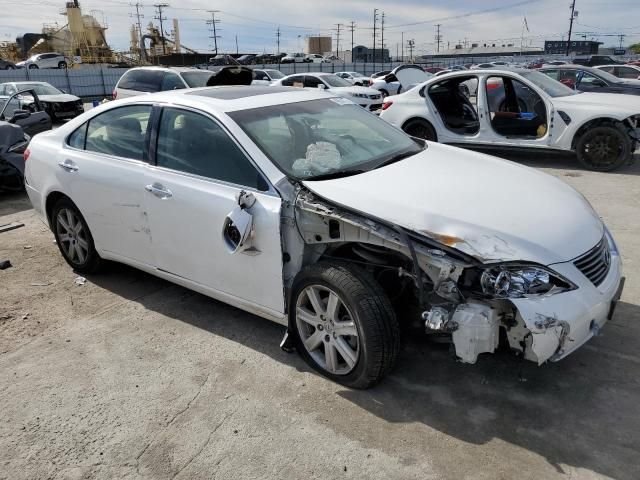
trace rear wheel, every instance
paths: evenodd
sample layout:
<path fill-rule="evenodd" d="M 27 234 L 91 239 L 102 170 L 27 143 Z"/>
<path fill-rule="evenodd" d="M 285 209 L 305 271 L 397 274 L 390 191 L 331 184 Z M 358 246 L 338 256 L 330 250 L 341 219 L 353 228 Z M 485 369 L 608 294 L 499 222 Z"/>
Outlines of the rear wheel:
<path fill-rule="evenodd" d="M 12 65 L 7 65 L 5 69 L 8 70 L 13 70 L 16 68 Z"/>
<path fill-rule="evenodd" d="M 58 68 L 61 69 L 66 69 L 67 67 L 67 63 L 63 61 L 62 61 L 58 63 Z"/>
<path fill-rule="evenodd" d="M 32 64 L 27 68 L 32 69 L 37 69 L 39 68 L 38 65 Z"/>
<path fill-rule="evenodd" d="M 581 136 L 576 145 L 576 152 L 578 159 L 583 166 L 591 170 L 604 172 L 615 170 L 630 160 L 632 153 L 632 141 L 624 130 L 615 126 L 601 126 L 590 129 Z"/>
<path fill-rule="evenodd" d="M 306 362 L 313 368 L 334 381 L 353 388 L 365 389 L 375 385 L 392 369 L 399 352 L 399 327 L 389 300 L 381 288 L 367 272 L 351 265 L 320 263 L 305 268 L 299 275 L 294 283 L 290 308 L 290 327 L 297 350 Z"/>
<path fill-rule="evenodd" d="M 408 135 L 430 141 L 437 142 L 437 135 L 432 125 L 428 122 L 424 120 L 419 119 L 411 120 L 404 125 L 403 129 Z"/>
<path fill-rule="evenodd" d="M 51 223 L 58 248 L 69 265 L 75 270 L 81 273 L 94 273 L 101 267 L 103 262 L 96 250 L 91 233 L 87 224 L 77 207 L 67 198 L 62 198 L 54 205 L 51 216 Z"/>

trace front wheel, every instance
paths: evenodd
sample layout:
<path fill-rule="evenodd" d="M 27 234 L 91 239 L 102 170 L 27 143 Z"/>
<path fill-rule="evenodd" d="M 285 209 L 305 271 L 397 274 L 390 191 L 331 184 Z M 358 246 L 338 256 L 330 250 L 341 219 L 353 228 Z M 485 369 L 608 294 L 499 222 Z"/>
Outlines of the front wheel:
<path fill-rule="evenodd" d="M 297 350 L 306 362 L 313 368 L 334 381 L 349 387 L 361 389 L 369 388 L 379 382 L 393 367 L 399 352 L 399 327 L 389 299 L 370 274 L 360 268 L 346 264 L 318 263 L 307 267 L 299 273 L 293 287 L 290 311 L 290 327 Z"/>
<path fill-rule="evenodd" d="M 16 68 L 12 65 L 7 65 L 5 69 L 8 70 L 13 70 Z"/>
<path fill-rule="evenodd" d="M 62 198 L 53 207 L 51 218 L 51 223 L 58 248 L 69 265 L 75 270 L 81 273 L 95 273 L 102 265 L 103 261 L 96 250 L 92 236 L 88 226 L 81 213 L 72 201 L 67 198 Z"/>
<path fill-rule="evenodd" d="M 32 69 L 37 69 L 39 68 L 38 65 L 32 64 L 27 68 Z"/>
<path fill-rule="evenodd" d="M 67 63 L 65 62 L 59 62 L 58 64 L 58 68 L 61 69 L 66 69 L 67 67 Z"/>
<path fill-rule="evenodd" d="M 601 126 L 590 129 L 581 136 L 576 145 L 576 152 L 578 159 L 583 166 L 591 170 L 603 172 L 611 171 L 620 167 L 625 163 L 629 162 L 632 154 L 632 141 L 623 128 L 619 128 L 615 126 Z"/>

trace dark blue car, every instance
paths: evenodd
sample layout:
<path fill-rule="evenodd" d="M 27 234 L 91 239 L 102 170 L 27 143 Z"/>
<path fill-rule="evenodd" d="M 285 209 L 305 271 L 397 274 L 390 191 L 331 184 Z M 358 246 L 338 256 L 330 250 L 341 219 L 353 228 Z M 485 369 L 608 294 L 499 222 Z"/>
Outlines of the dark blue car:
<path fill-rule="evenodd" d="M 540 69 L 541 72 L 573 89 L 585 92 L 618 93 L 623 94 L 640 95 L 640 80 L 621 79 L 607 72 L 593 68 L 576 65 L 564 65 L 566 66 L 546 67 Z"/>

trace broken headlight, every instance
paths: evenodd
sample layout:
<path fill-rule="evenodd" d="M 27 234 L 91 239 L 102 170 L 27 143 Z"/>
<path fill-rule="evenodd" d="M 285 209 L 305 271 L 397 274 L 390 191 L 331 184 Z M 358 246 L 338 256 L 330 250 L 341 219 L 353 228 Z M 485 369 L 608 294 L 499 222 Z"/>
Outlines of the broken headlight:
<path fill-rule="evenodd" d="M 575 285 L 558 274 L 542 267 L 534 266 L 521 266 L 499 265 L 481 270 L 478 277 L 479 286 L 484 294 L 496 298 L 519 298 L 530 295 L 536 295 L 553 294 L 575 289 Z"/>

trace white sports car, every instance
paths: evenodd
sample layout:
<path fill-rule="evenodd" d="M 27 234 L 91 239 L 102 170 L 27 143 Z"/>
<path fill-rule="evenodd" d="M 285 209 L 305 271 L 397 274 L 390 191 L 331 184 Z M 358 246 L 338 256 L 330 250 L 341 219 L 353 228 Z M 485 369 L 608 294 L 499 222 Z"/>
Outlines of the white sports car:
<path fill-rule="evenodd" d="M 500 148 L 509 147 L 574 151 L 582 164 L 587 168 L 599 171 L 610 171 L 633 161 L 633 153 L 639 141 L 640 113 L 640 100 L 637 96 L 577 92 L 537 71 L 525 70 L 475 70 L 450 73 L 434 78 L 403 94 L 385 100 L 381 117 L 413 136 L 434 141 L 465 146 Z M 477 90 L 476 96 L 468 96 L 469 90 Z M 477 85 L 474 89 L 467 88 L 471 84 Z"/>
<path fill-rule="evenodd" d="M 384 97 L 396 95 L 406 91 L 434 76 L 433 74 L 424 71 L 420 66 L 411 64 L 406 64 L 397 67 L 384 76 L 380 76 L 372 79 L 369 86 L 381 92 Z"/>
<path fill-rule="evenodd" d="M 97 107 L 57 129 L 34 137 L 26 153 L 26 188 L 32 204 L 52 230 L 61 254 L 76 272 L 95 273 L 106 260 L 122 262 L 288 327 L 282 348 L 296 349 L 312 367 L 343 385 L 364 389 L 378 382 L 392 368 L 400 347 L 399 323 L 419 322 L 427 333 L 450 339 L 457 356 L 468 364 L 497 349 L 501 336 L 511 349 L 538 363 L 562 359 L 596 334 L 611 317 L 623 285 L 619 252 L 605 225 L 583 196 L 562 182 L 535 170 L 477 153 L 414 139 L 344 98 L 323 91 L 259 86 L 179 90 L 119 100 Z M 537 195 L 523 195 L 523 185 Z"/>

